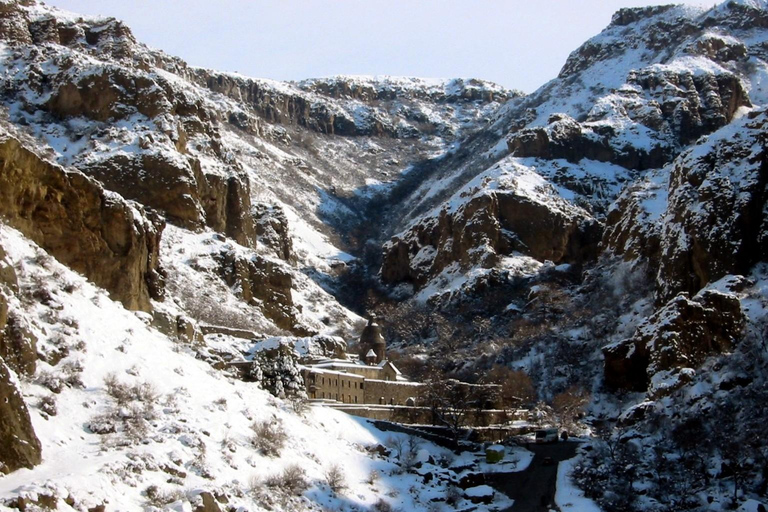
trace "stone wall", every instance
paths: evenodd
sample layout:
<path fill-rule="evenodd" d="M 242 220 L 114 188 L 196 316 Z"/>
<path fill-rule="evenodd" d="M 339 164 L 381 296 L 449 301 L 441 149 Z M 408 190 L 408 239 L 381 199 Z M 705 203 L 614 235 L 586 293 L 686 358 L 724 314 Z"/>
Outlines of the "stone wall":
<path fill-rule="evenodd" d="M 330 405 L 334 408 L 351 415 L 377 420 L 381 420 L 413 425 L 434 425 L 432 411 L 429 407 L 390 405 L 379 406 L 374 404 L 360 405 Z M 512 420 L 527 419 L 527 410 L 523 416 L 518 411 L 491 409 L 484 410 L 474 410 L 468 413 L 465 419 L 465 427 L 484 427 L 502 424 Z M 501 430 L 507 433 L 512 429 L 500 429 L 486 429 L 487 433 L 482 435 L 491 439 L 500 435 L 496 430 Z"/>
<path fill-rule="evenodd" d="M 424 384 L 409 382 L 400 382 L 370 379 L 365 381 L 365 392 L 364 403 L 373 404 L 406 405 L 406 401 L 410 398 L 417 400 L 422 391 Z"/>
<path fill-rule="evenodd" d="M 307 390 L 309 398 L 314 399 L 329 399 L 351 404 L 364 403 L 365 389 L 367 386 L 367 381 L 361 376 L 349 373 L 338 372 L 305 370 L 303 377 L 307 386 Z"/>

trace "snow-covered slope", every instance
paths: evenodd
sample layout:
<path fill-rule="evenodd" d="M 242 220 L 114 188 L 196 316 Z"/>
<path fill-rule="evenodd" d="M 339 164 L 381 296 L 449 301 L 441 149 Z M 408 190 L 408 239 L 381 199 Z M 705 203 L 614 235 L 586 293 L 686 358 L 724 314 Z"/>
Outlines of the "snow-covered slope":
<path fill-rule="evenodd" d="M 150 326 L 150 315 L 128 311 L 80 276 L 67 269 L 12 229 L 1 227 L 0 243 L 17 275 L 17 290 L 8 305 L 35 340 L 40 357 L 35 374 L 19 382 L 35 431 L 42 445 L 42 462 L 33 469 L 21 469 L 0 478 L 0 509 L 9 510 L 23 498 L 27 506 L 63 510 L 87 510 L 102 506 L 108 510 L 192 510 L 212 499 L 214 510 L 315 510 L 386 507 L 422 511 L 435 498 L 444 499 L 451 479 L 459 474 L 449 468 L 467 463 L 465 458 L 455 463 L 449 451 L 424 442 L 413 452 L 413 460 L 437 477 L 426 485 L 421 475 L 404 471 L 406 456 L 387 449 L 377 453 L 370 449 L 402 439 L 407 447 L 406 435 L 382 432 L 365 422 L 327 408 L 298 409 L 289 401 L 275 398 L 254 383 L 243 382 L 197 358 L 192 344 L 167 337 Z M 288 467 L 298 468 L 296 488 L 290 479 L 280 477 Z M 331 489 L 329 471 L 334 467 L 339 475 Z M 494 507 L 507 503 L 500 494 Z M 460 497 L 457 506 L 470 504 Z"/>

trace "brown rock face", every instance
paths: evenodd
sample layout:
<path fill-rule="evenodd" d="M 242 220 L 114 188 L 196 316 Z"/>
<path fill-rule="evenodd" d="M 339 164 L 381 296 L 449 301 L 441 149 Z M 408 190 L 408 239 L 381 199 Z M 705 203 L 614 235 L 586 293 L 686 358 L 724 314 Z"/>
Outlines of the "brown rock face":
<path fill-rule="evenodd" d="M 443 209 L 438 216 L 429 218 L 412 227 L 405 234 L 394 237 L 385 245 L 381 272 L 382 280 L 391 283 L 406 281 L 421 286 L 455 261 L 464 267 L 478 264 L 488 267 L 495 265 L 499 256 L 517 251 L 541 261 L 566 262 L 578 263 L 595 257 L 601 231 L 601 225 L 584 213 L 572 215 L 514 193 L 496 191 L 474 197 L 452 214 Z"/>
<path fill-rule="evenodd" d="M 106 161 L 102 161 L 84 168 L 83 171 L 99 180 L 107 189 L 112 190 L 125 197 L 140 202 L 145 205 L 165 212 L 170 219 L 188 228 L 203 226 L 204 214 L 195 198 L 198 196 L 195 184 L 195 177 L 189 165 L 182 165 L 178 160 L 157 154 L 126 155 L 122 154 Z"/>
<path fill-rule="evenodd" d="M 200 504 L 194 508 L 194 512 L 222 512 L 218 502 L 210 492 L 202 492 L 200 495 Z"/>
<path fill-rule="evenodd" d="M 0 245 L 0 285 L 6 285 L 12 290 L 16 290 L 18 285 L 15 270 L 8 259 L 4 250 Z"/>
<path fill-rule="evenodd" d="M 29 413 L 9 369 L 0 357 L 0 473 L 6 474 L 21 468 L 31 468 L 41 462 L 41 445 L 35 433 L 30 420 Z"/>
<path fill-rule="evenodd" d="M 629 168 L 643 169 L 654 166 L 666 156 L 658 150 L 650 153 L 638 150 L 629 145 L 619 149 L 612 147 L 610 138 L 614 135 L 610 130 L 599 133 L 583 126 L 572 118 L 564 114 L 551 115 L 547 127 L 526 128 L 514 134 L 508 141 L 508 149 L 513 155 L 521 157 L 536 157 L 546 159 L 565 159 L 571 162 L 577 162 L 584 158 L 604 162 L 611 162 Z"/>
<path fill-rule="evenodd" d="M 247 178 L 234 175 L 225 177 L 211 174 L 201 176 L 202 173 L 196 173 L 198 177 L 197 182 L 200 201 L 205 211 L 205 223 L 213 229 L 226 235 L 245 247 L 253 247 L 256 239 L 256 229 L 251 213 L 250 190 L 250 183 Z"/>
<path fill-rule="evenodd" d="M 105 192 L 97 183 L 80 173 L 67 171 L 56 165 L 44 161 L 14 138 L 6 134 L 0 138 L 0 211 L 7 223 L 20 231 L 63 263 L 94 281 L 130 309 L 150 310 L 150 297 L 161 299 L 163 294 L 162 273 L 158 265 L 159 241 L 163 225 L 159 219 L 149 217 L 141 210 L 131 206 L 119 196 Z"/>
<path fill-rule="evenodd" d="M 32 37 L 27 26 L 27 17 L 24 11 L 20 9 L 16 2 L 10 2 L 0 5 L 0 39 L 22 43 L 28 43 L 32 42 Z M 22 4 L 28 2 L 21 2 Z"/>
<path fill-rule="evenodd" d="M 293 246 L 288 229 L 288 220 L 283 210 L 279 206 L 269 205 L 261 203 L 253 206 L 252 211 L 254 222 L 255 232 L 258 239 L 259 243 L 273 250 L 277 257 L 285 261 L 291 261 L 294 259 L 293 250 Z"/>
<path fill-rule="evenodd" d="M 679 145 L 687 145 L 704 135 L 711 133 L 729 123 L 739 107 L 751 105 L 740 78 L 730 73 L 708 73 L 697 75 L 692 73 L 669 70 L 660 71 L 652 67 L 631 73 L 626 80 L 629 84 L 639 86 L 650 101 L 646 104 L 650 107 L 633 114 L 635 120 L 653 129 L 669 130 Z"/>
<path fill-rule="evenodd" d="M 661 227 L 656 216 L 664 212 L 649 212 L 645 205 L 646 201 L 651 200 L 662 203 L 666 200 L 668 185 L 667 180 L 656 178 L 655 180 L 648 176 L 644 179 L 639 180 L 624 190 L 608 213 L 601 247 L 607 252 L 622 256 L 627 260 L 642 258 L 648 261 L 653 269 L 658 268 L 661 248 Z"/>
<path fill-rule="evenodd" d="M 224 234 L 245 246 L 252 246 L 255 239 L 253 220 L 250 214 L 250 185 L 247 178 L 236 175 L 225 176 L 204 173 L 196 159 L 174 158 L 167 155 L 151 153 L 142 153 L 134 156 L 121 155 L 91 165 L 83 170 L 103 183 L 105 187 L 122 195 L 165 213 L 171 221 L 190 229 L 200 228 L 204 225 Z"/>
<path fill-rule="evenodd" d="M 685 294 L 678 295 L 642 324 L 631 339 L 603 348 L 605 384 L 612 388 L 645 391 L 653 374 L 664 371 L 672 371 L 682 368 L 698 368 L 708 356 L 730 350 L 739 338 L 746 321 L 738 299 L 732 295 L 709 290 L 691 299 Z"/>
<path fill-rule="evenodd" d="M 745 125 L 739 137 L 723 136 L 696 147 L 676 160 L 670 172 L 667 217 L 662 233 L 658 278 L 659 301 L 667 300 L 681 291 L 695 293 L 705 285 L 728 274 L 747 274 L 752 265 L 768 256 L 768 219 L 765 208 L 768 197 L 768 150 L 766 146 L 765 128 L 768 124 L 768 117 L 765 112 L 760 112 L 751 120 L 739 120 Z"/>
<path fill-rule="evenodd" d="M 29 329 L 21 316 L 7 311 L 6 305 L 5 326 L 0 335 L 0 356 L 10 368 L 20 375 L 32 376 L 35 372 L 37 359 L 37 338 Z M 0 303 L 0 327 L 3 322 L 2 303 Z"/>
<path fill-rule="evenodd" d="M 155 80 L 144 74 L 138 73 L 131 73 L 119 68 L 109 68 L 81 78 L 77 81 L 69 81 L 61 83 L 58 88 L 53 90 L 50 98 L 44 106 L 51 113 L 62 118 L 80 116 L 99 121 L 106 121 L 112 119 L 124 119 L 136 111 L 150 118 L 154 118 L 162 113 L 171 111 L 172 106 L 164 90 Z"/>
<path fill-rule="evenodd" d="M 197 81 L 211 90 L 241 101 L 248 105 L 258 116 L 271 123 L 300 125 L 326 134 L 347 135 L 357 135 L 358 131 L 354 120 L 338 112 L 331 112 L 328 106 L 322 103 L 313 104 L 309 98 L 299 94 L 287 94 L 266 86 L 257 81 L 224 74 L 218 74 L 203 70 L 198 70 Z"/>
<path fill-rule="evenodd" d="M 303 335 L 310 334 L 297 324 L 296 311 L 291 296 L 292 278 L 291 274 L 283 269 L 277 264 L 260 256 L 256 255 L 249 258 L 239 256 L 232 252 L 225 252 L 220 254 L 218 258 L 221 274 L 227 284 L 240 290 L 240 294 L 243 300 L 253 305 L 259 306 L 267 318 L 273 321 L 279 328 L 289 330 L 297 334 Z"/>

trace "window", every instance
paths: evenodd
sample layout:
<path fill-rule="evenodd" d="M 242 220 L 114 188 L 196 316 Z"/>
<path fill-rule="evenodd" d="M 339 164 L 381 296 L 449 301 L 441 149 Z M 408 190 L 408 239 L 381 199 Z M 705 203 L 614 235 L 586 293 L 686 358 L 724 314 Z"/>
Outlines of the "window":
<path fill-rule="evenodd" d="M 360 385 L 360 389 L 363 389 L 363 384 L 365 383 L 361 382 Z"/>

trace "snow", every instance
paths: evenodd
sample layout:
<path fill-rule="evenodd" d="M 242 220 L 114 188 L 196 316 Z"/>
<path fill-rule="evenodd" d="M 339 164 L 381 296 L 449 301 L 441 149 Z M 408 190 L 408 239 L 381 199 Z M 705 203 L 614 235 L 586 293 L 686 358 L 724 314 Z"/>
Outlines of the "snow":
<path fill-rule="evenodd" d="M 231 506 L 262 511 L 259 499 L 249 489 L 258 490 L 264 479 L 299 460 L 311 484 L 303 499 L 271 504 L 276 511 L 319 506 L 336 508 L 344 504 L 369 507 L 382 498 L 403 510 L 420 510 L 428 500 L 444 492 L 444 487 L 422 485 L 420 476 L 398 472 L 394 461 L 371 456 L 364 448 L 402 435 L 378 431 L 366 420 L 321 407 L 311 408 L 301 416 L 254 384 L 234 380 L 195 357 L 190 347 L 174 342 L 145 324 L 146 315 L 132 313 L 108 298 L 106 294 L 55 261 L 38 257 L 39 250 L 12 229 L 1 227 L 0 242 L 19 273 L 21 295 L 41 281 L 49 288 L 56 310 L 35 302 L 23 312 L 31 321 L 43 352 L 64 340 L 70 345 L 69 355 L 55 367 L 40 361 L 36 379 L 22 380 L 22 390 L 30 409 L 33 425 L 43 445 L 43 463 L 31 470 L 23 469 L 0 478 L 0 496 L 55 494 L 62 499 L 71 495 L 81 506 L 92 507 L 105 503 L 109 509 L 142 510 L 146 503 L 145 489 L 152 485 L 191 499 L 205 489 L 228 493 Z M 129 385 L 147 383 L 158 395 L 157 402 L 145 404 L 156 412 L 141 443 L 129 442 L 119 434 L 95 434 L 86 427 L 97 416 L 114 414 L 104 380 L 111 378 Z M 252 422 L 261 420 L 278 421 L 290 438 L 278 459 L 258 454 L 250 444 Z M 66 362 L 77 363 L 82 386 L 67 386 L 54 396 L 59 413 L 49 418 L 37 405 L 41 398 L 52 394 L 42 385 L 41 375 L 58 373 Z M 341 495 L 333 494 L 324 483 L 326 470 L 335 464 L 342 467 L 348 489 Z M 446 457 L 447 451 L 424 441 L 421 458 Z M 365 481 L 373 469 L 382 475 L 372 486 Z M 189 509 L 186 498 L 167 507 Z M 60 318 L 72 318 L 65 325 Z"/>
<path fill-rule="evenodd" d="M 493 488 L 487 485 L 479 485 L 481 486 L 472 487 L 465 490 L 465 494 L 470 497 L 481 497 L 492 496 L 496 493 Z"/>
<path fill-rule="evenodd" d="M 576 464 L 577 458 L 573 458 L 559 462 L 557 474 L 557 487 L 555 497 L 555 502 L 562 512 L 602 512 L 598 506 L 591 500 L 584 497 L 583 492 L 574 486 L 571 480 L 570 475 L 574 470 Z"/>

